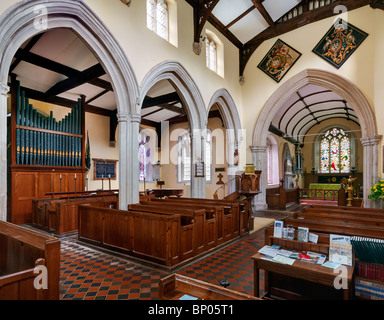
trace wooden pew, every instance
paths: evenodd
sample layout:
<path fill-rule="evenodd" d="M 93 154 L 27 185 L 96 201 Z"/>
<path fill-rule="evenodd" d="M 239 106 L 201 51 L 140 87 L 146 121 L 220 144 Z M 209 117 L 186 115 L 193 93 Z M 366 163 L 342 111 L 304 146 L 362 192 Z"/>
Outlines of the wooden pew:
<path fill-rule="evenodd" d="M 21 226 L 16 225 L 6 222 L 0 221 L 0 300 L 59 300 L 60 262 L 60 241 L 56 238 L 39 233 Z M 48 284 L 48 289 L 35 290 L 34 281 L 37 275 L 33 272 L 36 265 L 43 265 L 47 268 Z"/>
<path fill-rule="evenodd" d="M 292 226 L 296 228 L 300 226 L 304 227 L 308 227 L 310 231 L 323 232 L 346 235 L 354 236 L 360 236 L 378 238 L 384 238 L 384 228 L 376 226 L 369 226 L 356 223 L 340 223 L 340 221 L 323 221 L 307 219 L 302 219 L 288 218 L 284 220 L 284 224 Z"/>
<path fill-rule="evenodd" d="M 221 199 L 223 200 L 215 199 L 201 199 L 181 197 L 175 198 L 177 197 L 170 197 L 169 199 L 181 201 L 193 201 L 193 203 L 204 203 L 215 205 L 223 205 L 231 207 L 232 219 L 232 227 L 233 225 L 232 234 L 233 239 L 234 238 L 240 235 L 242 236 L 249 233 L 249 223 L 250 219 L 249 214 L 248 202 L 246 199 L 242 200 L 237 200 Z M 228 214 L 228 210 L 226 210 L 224 214 Z"/>
<path fill-rule="evenodd" d="M 146 212 L 169 215 L 174 215 L 176 214 L 181 216 L 181 221 L 183 226 L 181 243 L 182 261 L 188 258 L 204 252 L 207 248 L 205 240 L 206 218 L 206 214 L 205 210 L 198 210 L 174 208 L 169 208 L 138 204 L 133 204 L 128 206 L 128 211 Z"/>
<path fill-rule="evenodd" d="M 166 208 L 175 207 L 186 209 L 202 209 L 206 211 L 206 220 L 210 221 L 210 225 L 206 225 L 210 228 L 206 232 L 206 237 L 207 249 L 209 249 L 220 244 L 224 243 L 223 222 L 224 211 L 224 207 L 222 206 L 203 204 L 196 204 L 184 202 L 185 203 L 176 203 L 167 199 L 150 198 L 152 199 L 145 201 L 140 201 L 141 204 L 148 205 L 162 206 Z"/>
<path fill-rule="evenodd" d="M 196 298 L 199 300 L 261 300 L 253 296 L 231 290 L 226 288 L 177 274 L 173 274 L 161 279 L 159 285 L 159 300 L 179 300 L 183 295 L 187 294 Z M 230 309 L 226 312 L 229 313 Z"/>
<path fill-rule="evenodd" d="M 150 201 L 146 202 L 156 202 L 161 203 L 161 202 L 176 206 L 182 205 L 196 206 L 200 206 L 205 207 L 210 210 L 214 212 L 217 218 L 217 245 L 225 242 L 233 238 L 233 223 L 232 225 L 233 217 L 231 208 L 228 204 L 218 203 L 208 203 L 203 200 L 197 199 L 187 200 L 189 199 L 177 200 L 172 198 L 166 199 L 150 198 Z"/>
<path fill-rule="evenodd" d="M 37 228 L 54 234 L 57 236 L 61 236 L 76 233 L 78 229 L 78 206 L 81 205 L 89 204 L 93 206 L 118 208 L 118 195 L 99 195 L 91 197 L 73 197 L 62 199 L 42 199 L 32 200 L 33 211 L 32 218 L 32 225 Z"/>
<path fill-rule="evenodd" d="M 119 252 L 136 258 L 145 263 L 146 262 L 159 267 L 171 268 L 182 262 L 181 243 L 182 224 L 180 215 L 169 215 L 147 212 L 129 211 L 105 208 L 101 208 L 88 206 L 79 206 L 79 225 L 78 240 L 86 242 L 101 247 Z"/>
<path fill-rule="evenodd" d="M 289 205 L 296 204 L 300 203 L 300 188 L 289 189 L 283 188 L 285 187 L 281 185 L 278 187 L 266 189 L 266 201 L 269 209 L 281 209 L 285 210 Z"/>
<path fill-rule="evenodd" d="M 324 221 L 337 221 L 340 223 L 352 223 L 370 226 L 375 226 L 384 227 L 384 218 L 375 218 L 365 214 L 361 215 L 353 213 L 348 213 L 340 212 L 342 213 L 334 212 L 329 212 L 325 211 L 320 213 L 314 212 L 309 212 L 303 211 L 305 212 L 296 212 L 297 218 L 301 218 L 313 220 Z"/>
<path fill-rule="evenodd" d="M 367 208 L 347 207 L 339 207 L 315 206 L 311 206 L 309 207 L 305 207 L 303 211 L 304 212 L 306 212 L 319 213 L 319 214 L 327 212 L 329 213 L 352 214 L 358 216 L 364 217 L 379 218 L 384 218 L 384 210 L 380 209 Z"/>

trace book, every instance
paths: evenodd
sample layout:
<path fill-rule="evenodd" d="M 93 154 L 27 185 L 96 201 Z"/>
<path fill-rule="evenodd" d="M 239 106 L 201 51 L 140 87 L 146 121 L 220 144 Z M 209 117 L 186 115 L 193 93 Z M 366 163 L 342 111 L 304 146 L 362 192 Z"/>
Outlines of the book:
<path fill-rule="evenodd" d="M 273 236 L 277 238 L 282 238 L 283 236 L 283 221 L 275 221 L 274 224 L 274 234 Z"/>
<path fill-rule="evenodd" d="M 186 294 L 185 294 L 178 299 L 180 300 L 198 300 L 199 298 Z"/>
<path fill-rule="evenodd" d="M 351 237 L 350 236 L 338 235 L 330 234 L 329 260 L 329 261 L 350 266 L 352 266 L 352 247 L 350 239 Z"/>
<path fill-rule="evenodd" d="M 302 227 L 298 227 L 297 234 L 297 240 L 300 241 L 304 242 L 308 242 L 309 228 Z"/>

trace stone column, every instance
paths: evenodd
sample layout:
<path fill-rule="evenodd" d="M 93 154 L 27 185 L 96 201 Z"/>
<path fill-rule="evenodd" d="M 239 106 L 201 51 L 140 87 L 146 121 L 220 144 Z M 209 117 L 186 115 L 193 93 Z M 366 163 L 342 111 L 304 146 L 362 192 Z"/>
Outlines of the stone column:
<path fill-rule="evenodd" d="M 7 221 L 7 105 L 8 93 L 10 89 L 6 84 L 0 83 L 0 183 L 0 221 Z"/>
<path fill-rule="evenodd" d="M 255 170 L 261 170 L 260 183 L 260 189 L 261 193 L 259 195 L 255 196 L 253 204 L 253 209 L 257 211 L 259 210 L 263 210 L 267 209 L 266 196 L 267 177 L 266 172 L 267 165 L 266 164 L 266 154 L 267 146 L 250 146 L 252 154 L 252 162 L 255 167 Z"/>
<path fill-rule="evenodd" d="M 238 165 L 234 164 L 235 158 L 235 152 L 238 148 L 238 146 L 237 142 L 235 138 L 234 131 L 233 129 L 226 129 L 226 155 L 225 153 L 227 164 L 227 180 L 229 181 L 235 177 L 238 170 L 239 170 Z M 230 194 L 236 191 L 236 181 L 234 180 L 228 184 L 226 188 L 226 192 L 225 196 Z M 216 148 L 218 147 L 216 144 Z"/>
<path fill-rule="evenodd" d="M 128 136 L 127 132 L 128 122 L 128 116 L 125 114 L 119 114 L 117 115 L 119 126 L 119 208 L 123 210 L 127 210 L 128 206 L 128 185 L 127 181 L 128 161 L 127 153 L 128 145 Z"/>
<path fill-rule="evenodd" d="M 364 207 L 373 208 L 378 207 L 381 205 L 373 200 L 367 198 L 371 193 L 369 189 L 378 181 L 379 177 L 378 173 L 379 167 L 378 161 L 379 157 L 380 143 L 382 138 L 381 134 L 376 136 L 366 137 L 360 139 L 363 147 L 363 193 Z"/>
<path fill-rule="evenodd" d="M 139 160 L 138 156 L 139 150 L 139 145 L 138 138 L 140 129 L 139 128 L 141 120 L 141 114 L 131 114 L 131 122 L 129 136 L 130 143 L 129 144 L 130 147 L 127 151 L 127 156 L 129 164 L 128 179 L 129 184 L 128 193 L 128 204 L 139 203 L 139 185 L 140 187 L 139 178 Z"/>

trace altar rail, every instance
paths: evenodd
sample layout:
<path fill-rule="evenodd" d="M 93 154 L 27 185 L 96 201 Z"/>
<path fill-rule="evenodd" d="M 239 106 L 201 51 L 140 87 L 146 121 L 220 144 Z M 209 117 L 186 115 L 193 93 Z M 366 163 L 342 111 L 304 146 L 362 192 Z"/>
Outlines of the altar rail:
<path fill-rule="evenodd" d="M 339 194 L 339 190 L 325 189 L 318 189 L 304 188 L 300 188 L 299 192 L 300 194 L 300 199 L 313 200 L 320 200 L 337 201 L 338 199 Z"/>

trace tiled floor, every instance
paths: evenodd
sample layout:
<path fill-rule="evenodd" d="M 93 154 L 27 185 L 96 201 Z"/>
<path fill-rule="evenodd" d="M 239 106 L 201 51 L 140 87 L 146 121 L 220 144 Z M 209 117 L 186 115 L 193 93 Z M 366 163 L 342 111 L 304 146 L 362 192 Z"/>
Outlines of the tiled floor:
<path fill-rule="evenodd" d="M 120 300 L 127 299 L 154 300 L 158 299 L 158 285 L 161 278 L 169 274 L 136 264 L 124 259 L 94 250 L 78 243 L 73 239 L 62 239 L 61 246 L 60 300 Z M 259 231 L 177 271 L 177 273 L 218 285 L 220 280 L 225 279 L 229 281 L 231 289 L 253 295 L 253 267 L 251 257 L 264 243 L 264 231 Z"/>
<path fill-rule="evenodd" d="M 122 258 L 92 249 L 76 241 L 76 238 L 62 238 L 61 246 L 60 300 L 124 300 L 128 299 L 151 300 L 158 300 L 158 288 L 159 280 L 168 275 L 168 273 L 143 266 Z M 253 295 L 253 265 L 251 257 L 264 245 L 264 228 L 215 252 L 176 271 L 177 273 L 218 285 L 220 280 L 225 279 L 230 282 L 229 289 Z M 278 219 L 284 219 L 291 212 L 277 211 L 270 211 L 257 214 L 261 217 L 268 217 Z M 261 277 L 261 287 L 264 279 Z"/>

